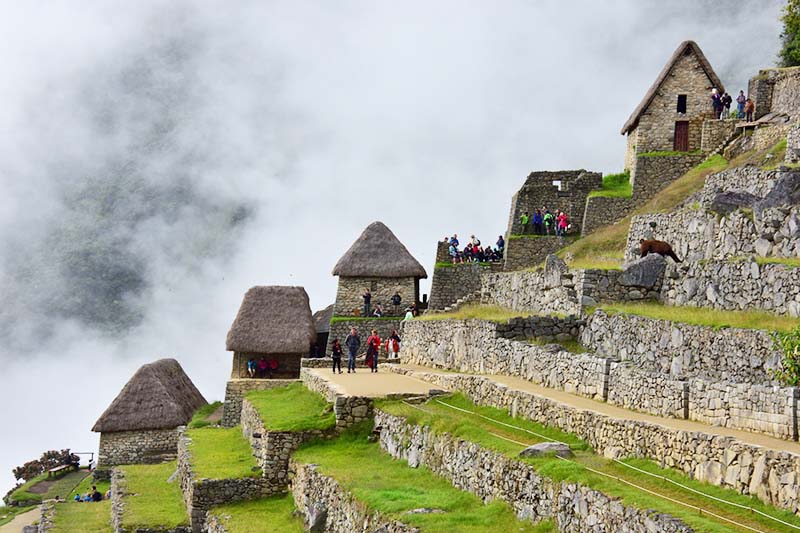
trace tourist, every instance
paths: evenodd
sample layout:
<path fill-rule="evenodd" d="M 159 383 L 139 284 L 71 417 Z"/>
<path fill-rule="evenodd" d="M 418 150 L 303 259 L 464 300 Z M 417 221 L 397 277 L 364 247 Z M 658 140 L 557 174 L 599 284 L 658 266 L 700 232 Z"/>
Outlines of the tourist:
<path fill-rule="evenodd" d="M 565 235 L 568 227 L 568 218 L 565 212 L 561 211 L 557 217 L 556 222 L 558 235 L 563 236 Z"/>
<path fill-rule="evenodd" d="M 369 317 L 370 315 L 371 293 L 369 288 L 366 288 L 364 293 L 362 295 L 363 300 L 364 304 L 364 308 L 363 317 Z"/>
<path fill-rule="evenodd" d="M 403 322 L 405 322 L 412 319 L 413 318 L 413 314 L 411 310 L 411 308 L 406 308 L 406 310 L 405 315 L 402 321 Z"/>
<path fill-rule="evenodd" d="M 719 94 L 716 88 L 712 88 L 711 99 L 712 107 L 714 114 L 714 118 L 719 120 L 723 105 Z"/>
<path fill-rule="evenodd" d="M 391 302 L 393 306 L 393 314 L 394 316 L 398 315 L 398 308 L 401 304 L 402 298 L 399 294 L 399 292 L 396 292 L 391 298 Z"/>
<path fill-rule="evenodd" d="M 106 500 L 110 500 L 111 496 L 111 490 L 110 488 L 106 491 L 105 496 L 105 498 Z"/>
<path fill-rule="evenodd" d="M 463 251 L 463 258 L 468 261 L 472 261 L 473 251 L 472 244 L 468 242 Z"/>
<path fill-rule="evenodd" d="M 347 365 L 348 369 L 348 373 L 355 372 L 355 367 L 356 355 L 361 344 L 361 340 L 357 333 L 356 327 L 353 327 L 345 341 L 345 345 L 348 349 L 348 361 Z"/>
<path fill-rule="evenodd" d="M 377 372 L 378 354 L 381 344 L 381 338 L 377 335 L 377 331 L 373 329 L 370 336 L 368 337 L 367 342 L 366 364 L 371 368 L 371 372 Z"/>
<path fill-rule="evenodd" d="M 453 244 L 451 243 L 449 247 L 449 254 L 451 258 L 453 264 L 455 264 L 459 262 L 463 263 L 463 259 L 459 253 L 457 247 Z"/>
<path fill-rule="evenodd" d="M 256 363 L 255 359 L 251 357 L 251 358 L 248 359 L 247 364 L 247 371 L 248 377 L 253 378 L 255 378 L 256 374 Z"/>
<path fill-rule="evenodd" d="M 74 501 L 80 503 L 82 501 L 81 496 L 79 493 L 76 493 L 74 497 Z"/>
<path fill-rule="evenodd" d="M 541 210 L 537 209 L 533 216 L 533 232 L 538 235 L 543 234 L 543 216 Z"/>
<path fill-rule="evenodd" d="M 732 102 L 732 97 L 725 91 L 720 99 L 723 106 L 723 111 L 722 118 L 725 119 L 729 118 L 730 114 L 730 109 Z"/>
<path fill-rule="evenodd" d="M 529 216 L 528 212 L 526 211 L 521 215 L 520 220 L 520 227 L 521 225 L 520 233 L 522 234 L 526 234 L 528 230 Z"/>
<path fill-rule="evenodd" d="M 742 120 L 745 116 L 745 112 L 744 110 L 745 104 L 747 99 L 742 89 L 736 99 L 737 103 L 737 118 Z"/>
<path fill-rule="evenodd" d="M 504 249 L 505 243 L 503 236 L 504 235 L 499 235 L 496 243 L 497 251 L 501 254 L 502 254 Z"/>
<path fill-rule="evenodd" d="M 543 215 L 543 222 L 546 235 L 550 235 L 552 230 L 554 230 L 555 216 L 548 210 L 546 210 Z"/>
<path fill-rule="evenodd" d="M 383 316 L 383 311 L 381 306 L 380 303 L 377 303 L 375 309 L 372 315 L 379 318 Z"/>
<path fill-rule="evenodd" d="M 341 362 L 343 353 L 341 345 L 338 339 L 334 339 L 332 346 L 332 351 L 331 358 L 332 356 L 333 366 L 332 370 L 335 375 L 338 366 L 339 375 L 342 373 L 341 366 Z"/>
<path fill-rule="evenodd" d="M 89 491 L 83 495 L 82 501 L 85 502 L 92 502 L 92 495 L 91 491 Z"/>
<path fill-rule="evenodd" d="M 755 105 L 751 98 L 748 97 L 745 102 L 744 110 L 746 115 L 745 122 L 752 122 L 754 119 L 754 115 Z"/>
<path fill-rule="evenodd" d="M 459 240 L 458 242 L 457 234 L 454 234 L 450 239 L 450 244 L 454 246 L 457 249 L 459 245 Z"/>
<path fill-rule="evenodd" d="M 396 330 L 392 330 L 391 335 L 387 339 L 386 343 L 387 359 L 396 359 L 400 356 L 398 356 L 400 345 L 401 340 Z"/>
<path fill-rule="evenodd" d="M 481 241 L 474 236 L 476 235 L 471 235 L 471 238 L 470 243 L 472 244 L 473 248 L 480 247 L 481 243 Z"/>
<path fill-rule="evenodd" d="M 266 378 L 268 367 L 269 366 L 267 361 L 265 357 L 262 356 L 259 361 L 258 364 L 258 377 L 264 379 L 262 378 Z"/>
<path fill-rule="evenodd" d="M 96 486 L 92 486 L 91 499 L 93 502 L 97 502 L 102 501 L 103 497 L 102 493 L 101 493 L 97 490 Z"/>

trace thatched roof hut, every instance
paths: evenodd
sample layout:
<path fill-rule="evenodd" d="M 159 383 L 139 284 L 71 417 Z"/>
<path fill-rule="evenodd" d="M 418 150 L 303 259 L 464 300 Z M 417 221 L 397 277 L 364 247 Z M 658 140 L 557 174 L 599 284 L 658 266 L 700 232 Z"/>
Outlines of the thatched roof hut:
<path fill-rule="evenodd" d="M 381 222 L 377 221 L 370 224 L 337 263 L 333 270 L 333 276 L 360 277 L 396 278 L 408 277 L 419 278 L 427 278 L 426 271 L 422 266 L 409 252 L 388 227 Z"/>
<path fill-rule="evenodd" d="M 314 322 L 316 333 L 328 333 L 330 329 L 330 322 L 334 312 L 334 304 L 331 304 L 325 308 L 314 313 L 312 318 Z"/>
<path fill-rule="evenodd" d="M 247 291 L 234 321 L 228 333 L 226 345 L 228 351 L 251 353 L 296 354 L 306 354 L 316 338 L 316 332 L 310 308 L 308 295 L 303 287 L 277 286 L 255 286 Z"/>
<path fill-rule="evenodd" d="M 96 432 L 112 432 L 163 429 L 171 429 L 187 423 L 197 409 L 208 403 L 175 359 L 162 359 L 140 367 L 97 421 L 91 431 Z"/>

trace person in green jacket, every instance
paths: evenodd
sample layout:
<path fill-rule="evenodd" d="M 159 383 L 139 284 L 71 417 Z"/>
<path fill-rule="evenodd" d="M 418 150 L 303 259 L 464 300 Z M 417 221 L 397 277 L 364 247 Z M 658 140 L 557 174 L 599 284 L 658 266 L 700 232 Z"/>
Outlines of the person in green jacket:
<path fill-rule="evenodd" d="M 543 220 L 545 228 L 545 234 L 550 235 L 552 230 L 554 229 L 554 225 L 555 219 L 552 213 L 548 209 L 544 215 Z"/>
<path fill-rule="evenodd" d="M 520 218 L 521 228 L 521 233 L 524 234 L 528 233 L 528 229 L 529 217 L 528 211 L 524 212 Z"/>

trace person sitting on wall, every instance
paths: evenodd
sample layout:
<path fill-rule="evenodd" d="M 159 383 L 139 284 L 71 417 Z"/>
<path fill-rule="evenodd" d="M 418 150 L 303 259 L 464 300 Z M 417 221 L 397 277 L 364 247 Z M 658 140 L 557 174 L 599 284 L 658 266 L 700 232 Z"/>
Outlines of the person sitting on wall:
<path fill-rule="evenodd" d="M 267 371 L 268 367 L 268 363 L 265 357 L 262 356 L 258 362 L 257 369 L 257 374 L 258 378 L 266 378 Z"/>
<path fill-rule="evenodd" d="M 251 358 L 248 359 L 247 364 L 247 373 L 249 378 L 255 378 L 256 374 L 256 363 L 255 359 L 251 357 Z"/>
<path fill-rule="evenodd" d="M 405 316 L 404 317 L 402 321 L 403 322 L 413 319 L 413 314 L 411 310 L 411 308 L 406 308 Z"/>
<path fill-rule="evenodd" d="M 459 245 L 459 241 L 457 237 L 457 234 L 454 234 L 450 239 L 449 243 L 457 249 Z"/>
<path fill-rule="evenodd" d="M 451 258 L 453 264 L 455 264 L 459 262 L 463 263 L 463 259 L 459 253 L 457 248 L 454 244 L 450 244 L 449 249 L 449 254 Z"/>
<path fill-rule="evenodd" d="M 378 317 L 380 317 L 379 318 L 383 316 L 383 311 L 381 305 L 378 303 L 375 308 L 374 313 L 373 311 L 373 316 Z"/>

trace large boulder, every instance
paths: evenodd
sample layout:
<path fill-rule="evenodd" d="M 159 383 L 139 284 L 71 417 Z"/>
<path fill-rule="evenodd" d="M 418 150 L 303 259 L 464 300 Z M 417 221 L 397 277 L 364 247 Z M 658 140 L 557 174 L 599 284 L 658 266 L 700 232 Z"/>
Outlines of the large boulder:
<path fill-rule="evenodd" d="M 545 288 L 550 289 L 561 286 L 561 278 L 568 270 L 566 263 L 560 258 L 552 254 L 546 256 L 544 274 Z"/>
<path fill-rule="evenodd" d="M 710 206 L 710 210 L 720 215 L 725 216 L 743 207 L 748 208 L 752 207 L 755 203 L 761 200 L 758 196 L 745 192 L 728 191 L 717 193 L 714 197 Z"/>
<path fill-rule="evenodd" d="M 543 442 L 532 445 L 526 448 L 519 453 L 519 457 L 534 457 L 555 455 L 560 457 L 567 458 L 572 457 L 573 454 L 567 444 L 558 442 Z"/>
<path fill-rule="evenodd" d="M 642 287 L 642 288 L 651 289 L 661 280 L 666 268 L 666 261 L 660 254 L 650 254 L 642 258 L 638 259 L 628 264 L 625 268 L 619 280 L 623 286 Z"/>
<path fill-rule="evenodd" d="M 779 180 L 775 186 L 763 200 L 755 203 L 754 207 L 759 213 L 765 209 L 775 207 L 791 206 L 800 204 L 800 173 L 796 172 L 790 172 L 783 175 Z"/>

